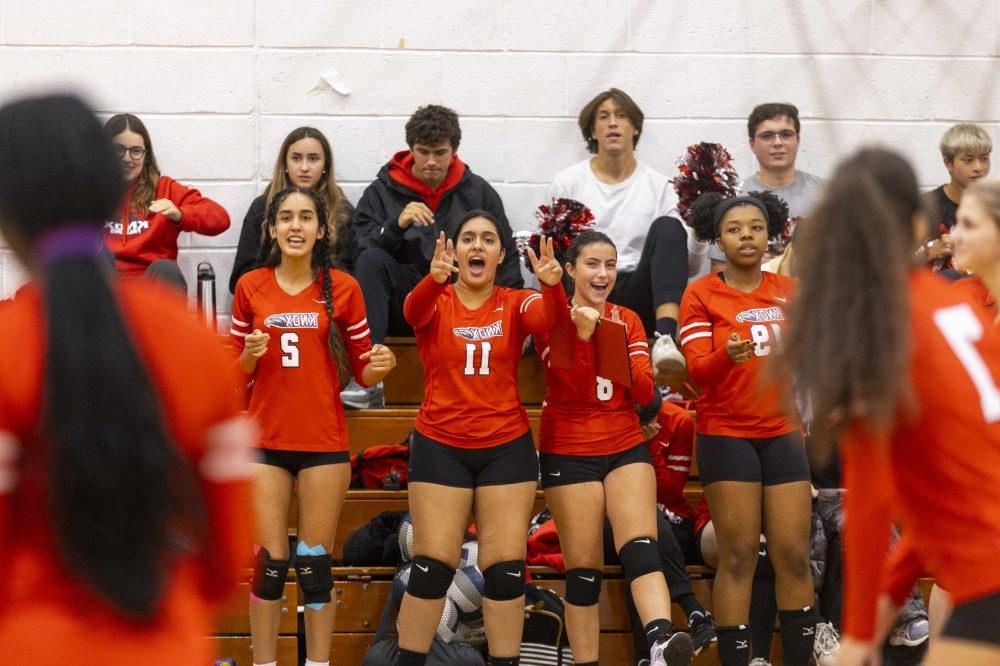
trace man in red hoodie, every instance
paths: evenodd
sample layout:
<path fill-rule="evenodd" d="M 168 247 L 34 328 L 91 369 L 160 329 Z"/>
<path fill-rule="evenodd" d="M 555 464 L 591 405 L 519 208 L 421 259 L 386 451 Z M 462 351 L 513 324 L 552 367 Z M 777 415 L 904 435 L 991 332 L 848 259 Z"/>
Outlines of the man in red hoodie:
<path fill-rule="evenodd" d="M 518 288 L 523 286 L 513 235 L 499 195 L 484 179 L 473 173 L 457 156 L 461 133 L 457 113 L 438 104 L 417 108 L 405 126 L 408 149 L 395 154 L 365 191 L 354 212 L 353 227 L 358 250 L 354 273 L 364 295 L 373 342 L 381 343 L 388 334 L 413 335 L 402 315 L 403 299 L 427 273 L 438 235 L 443 230 L 449 238 L 464 215 L 475 210 L 489 211 L 500 221 L 505 256 L 498 270 L 496 281 L 499 285 Z M 350 385 L 342 395 L 345 405 L 356 407 L 374 406 L 380 400 L 381 386 L 366 390 Z"/>

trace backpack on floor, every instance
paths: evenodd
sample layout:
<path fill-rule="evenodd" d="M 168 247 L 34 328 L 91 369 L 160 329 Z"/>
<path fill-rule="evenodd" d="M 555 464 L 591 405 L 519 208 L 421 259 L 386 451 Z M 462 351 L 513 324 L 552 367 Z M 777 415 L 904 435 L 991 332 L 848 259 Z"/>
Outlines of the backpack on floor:
<path fill-rule="evenodd" d="M 401 559 L 398 534 L 405 512 L 399 511 L 386 511 L 380 513 L 348 537 L 343 546 L 343 561 L 345 565 L 378 566 L 397 566 Z"/>
<path fill-rule="evenodd" d="M 525 601 L 526 601 L 524 625 L 520 653 L 520 665 L 525 666 L 566 666 L 574 664 L 574 662 L 565 631 L 565 603 L 559 596 L 550 590 L 530 584 L 526 587 Z"/>
<path fill-rule="evenodd" d="M 392 490 L 398 490 L 407 487 L 408 473 L 408 464 L 410 448 L 405 442 L 401 444 L 387 444 L 370 446 L 351 457 L 352 478 L 351 486 L 355 487 Z"/>

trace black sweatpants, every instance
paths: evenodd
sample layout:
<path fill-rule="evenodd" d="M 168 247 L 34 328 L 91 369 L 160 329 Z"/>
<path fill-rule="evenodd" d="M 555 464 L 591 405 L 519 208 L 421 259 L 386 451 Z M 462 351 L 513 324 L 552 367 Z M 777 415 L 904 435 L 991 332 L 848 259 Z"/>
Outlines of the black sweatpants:
<path fill-rule="evenodd" d="M 688 267 L 687 233 L 680 221 L 673 217 L 666 216 L 655 219 L 650 226 L 638 265 L 630 272 L 618 271 L 615 287 L 609 297 L 610 301 L 633 310 L 640 316 L 648 337 L 652 337 L 655 330 L 655 311 L 658 306 L 667 303 L 679 303 L 687 283 Z"/>
<path fill-rule="evenodd" d="M 412 336 L 414 330 L 406 323 L 403 313 L 403 302 L 410 292 L 428 272 L 429 266 L 399 263 L 392 255 L 379 247 L 369 247 L 362 251 L 355 265 L 354 275 L 360 286 L 366 306 L 368 323 L 373 343 L 382 343 L 387 335 Z"/>

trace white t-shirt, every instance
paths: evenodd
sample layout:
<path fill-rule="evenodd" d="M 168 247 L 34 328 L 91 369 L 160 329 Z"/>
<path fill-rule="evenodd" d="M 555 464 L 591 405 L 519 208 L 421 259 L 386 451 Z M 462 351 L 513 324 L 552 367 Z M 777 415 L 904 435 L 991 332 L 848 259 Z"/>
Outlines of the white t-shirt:
<path fill-rule="evenodd" d="M 631 175 L 623 182 L 616 184 L 606 184 L 597 179 L 587 159 L 563 170 L 555 176 L 546 194 L 546 204 L 554 197 L 573 199 L 586 205 L 595 216 L 594 229 L 608 235 L 618 250 L 618 271 L 631 272 L 636 269 L 651 224 L 655 219 L 667 215 L 680 219 L 676 209 L 677 200 L 670 181 L 666 176 L 639 162 Z M 690 276 L 692 268 L 707 271 L 707 247 L 695 240 L 687 225 Z"/>

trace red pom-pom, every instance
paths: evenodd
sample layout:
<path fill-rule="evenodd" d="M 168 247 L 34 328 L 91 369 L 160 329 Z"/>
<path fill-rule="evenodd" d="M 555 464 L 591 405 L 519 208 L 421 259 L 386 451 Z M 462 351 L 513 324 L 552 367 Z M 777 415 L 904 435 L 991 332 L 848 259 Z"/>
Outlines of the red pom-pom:
<path fill-rule="evenodd" d="M 689 146 L 685 155 L 678 159 L 677 163 L 680 174 L 673 179 L 673 185 L 678 197 L 678 211 L 682 219 L 687 223 L 689 209 L 699 195 L 709 192 L 718 192 L 728 197 L 735 196 L 740 182 L 739 176 L 732 164 L 732 158 L 728 151 L 719 143 L 700 142 Z"/>
<path fill-rule="evenodd" d="M 592 227 L 595 217 L 588 207 L 576 200 L 554 197 L 549 205 L 542 204 L 534 214 L 539 223 L 538 231 L 531 234 L 524 242 L 523 235 L 519 234 L 519 250 L 523 256 L 526 250 L 529 246 L 538 254 L 541 236 L 545 236 L 553 239 L 553 247 L 558 258 L 569 248 L 577 234 Z M 530 269 L 530 263 L 525 258 L 525 264 Z"/>

